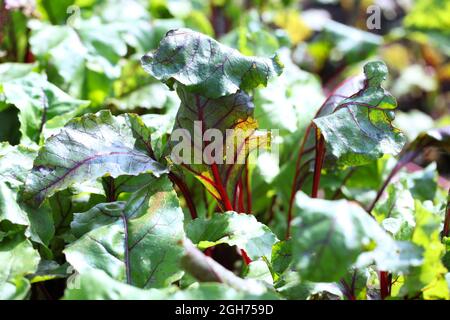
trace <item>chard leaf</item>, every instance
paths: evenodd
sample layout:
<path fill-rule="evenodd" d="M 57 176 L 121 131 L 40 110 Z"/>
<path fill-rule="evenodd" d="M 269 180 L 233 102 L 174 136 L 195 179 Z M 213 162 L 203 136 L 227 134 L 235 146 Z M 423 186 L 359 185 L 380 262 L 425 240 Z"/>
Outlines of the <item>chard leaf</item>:
<path fill-rule="evenodd" d="M 199 218 L 191 221 L 187 226 L 186 232 L 189 239 L 201 249 L 205 249 L 223 243 L 225 243 L 231 246 L 235 245 L 240 249 L 244 249 L 248 256 L 253 260 L 255 260 L 265 256 L 269 261 L 271 257 L 272 247 L 277 240 L 276 236 L 272 233 L 268 227 L 257 221 L 253 215 L 240 214 L 233 212 L 226 212 L 224 213 L 217 213 L 212 216 L 211 219 Z"/>
<path fill-rule="evenodd" d="M 339 284 L 340 288 L 344 295 L 346 297 L 351 300 L 365 300 L 366 296 L 368 275 L 369 272 L 365 269 L 361 269 L 353 268 L 340 280 Z"/>
<path fill-rule="evenodd" d="M 382 195 L 385 189 L 394 176 L 405 166 L 419 156 L 423 151 L 429 147 L 437 148 L 441 150 L 448 151 L 450 150 L 450 126 L 441 128 L 433 129 L 421 134 L 405 148 L 403 150 L 399 157 L 399 159 L 389 175 L 385 180 L 382 186 L 368 208 L 368 211 L 371 212 Z M 417 198 L 421 198 L 419 194 Z"/>
<path fill-rule="evenodd" d="M 381 84 L 386 78 L 388 71 L 386 65 L 381 61 L 368 62 L 364 67 L 364 78 L 360 77 L 351 79 L 349 84 L 345 84 L 336 92 L 328 100 L 313 122 L 318 127 L 326 142 L 327 148 L 332 155 L 336 158 L 337 164 L 349 166 L 362 165 L 378 158 L 385 154 L 395 155 L 399 153 L 404 143 L 404 137 L 391 123 L 394 117 L 393 111 L 396 107 L 396 99 L 382 88 Z"/>
<path fill-rule="evenodd" d="M 374 216 L 380 223 L 386 231 L 390 232 L 396 239 L 403 240 L 410 240 L 415 224 L 414 213 L 414 200 L 410 191 L 401 184 L 396 185 L 390 185 L 387 189 L 388 195 L 384 202 L 379 202 L 372 212 Z"/>
<path fill-rule="evenodd" d="M 158 176 L 166 172 L 166 168 L 151 158 L 150 137 L 150 132 L 137 115 L 128 114 L 115 117 L 108 111 L 101 111 L 96 114 L 89 114 L 72 120 L 57 134 L 48 139 L 35 160 L 33 169 L 27 180 L 25 191 L 26 199 L 39 206 L 44 199 L 74 184 L 95 179 L 107 175 L 114 177 L 121 175 L 136 175 L 149 171 Z"/>
<path fill-rule="evenodd" d="M 371 258 L 378 264 L 384 264 L 383 268 L 387 265 L 391 268 L 398 268 L 408 266 L 416 256 L 409 257 L 409 260 L 404 261 L 404 256 L 398 250 L 396 244 L 367 212 L 359 206 L 345 200 L 332 201 L 310 198 L 299 191 L 295 198 L 296 217 L 293 223 L 293 232 L 292 243 L 294 262 L 302 279 L 317 282 L 330 282 L 337 281 L 343 277 L 347 271 L 354 263 L 363 264 L 362 259 L 367 264 Z M 367 252 L 367 256 L 361 255 Z"/>
<path fill-rule="evenodd" d="M 278 275 L 280 275 L 288 269 L 291 264 L 293 258 L 292 253 L 292 240 L 290 239 L 288 240 L 280 241 L 274 244 L 272 248 L 271 262 L 273 271 Z"/>
<path fill-rule="evenodd" d="M 364 67 L 364 75 L 350 78 L 337 88 L 333 92 L 325 101 L 310 124 L 306 129 L 304 137 L 300 147 L 294 173 L 294 179 L 289 200 L 288 222 L 292 215 L 292 211 L 295 192 L 304 188 L 310 180 L 312 171 L 314 171 L 311 196 L 316 197 L 318 192 L 321 169 L 328 167 L 357 166 L 366 164 L 381 157 L 385 154 L 391 154 L 395 155 L 400 152 L 404 142 L 404 138 L 401 132 L 392 126 L 393 111 L 396 107 L 395 98 L 381 87 L 381 83 L 385 80 L 388 71 L 386 65 L 380 61 L 368 62 Z M 286 167 L 282 172 L 283 177 L 291 173 Z"/>
<path fill-rule="evenodd" d="M 182 250 L 178 243 L 184 236 L 183 225 L 183 213 L 179 205 L 178 199 L 167 177 L 163 177 L 145 186 L 133 194 L 127 202 L 116 202 L 98 205 L 87 212 L 75 214 L 74 220 L 71 225 L 74 233 L 81 237 L 66 248 L 64 252 L 68 261 L 79 273 L 83 274 L 94 269 L 101 269 L 114 279 L 142 288 L 163 287 L 180 278 L 181 274 L 178 263 Z"/>
<path fill-rule="evenodd" d="M 21 145 L 15 146 L 11 146 L 7 143 L 0 143 L 0 221 L 7 220 L 14 224 L 27 226 L 26 235 L 36 242 L 47 245 L 53 236 L 54 232 L 53 222 L 49 206 L 45 205 L 40 208 L 34 208 L 22 202 L 22 197 L 21 193 L 27 176 L 33 165 L 33 161 L 37 154 L 37 148 L 33 146 L 25 146 Z"/>
<path fill-rule="evenodd" d="M 20 122 L 20 129 L 22 142 L 38 141 L 47 121 L 56 121 L 57 118 L 62 126 L 72 118 L 78 115 L 89 105 L 89 101 L 75 99 L 70 96 L 54 85 L 46 80 L 46 76 L 33 72 L 25 73 L 27 67 L 20 64 L 8 63 L 0 65 L 0 80 L 1 86 L 0 90 L 4 95 L 4 101 L 15 106 L 19 111 L 18 118 Z"/>
<path fill-rule="evenodd" d="M 175 81 L 182 85 L 190 92 L 197 93 L 209 98 L 217 98 L 235 93 L 239 90 L 250 90 L 261 85 L 265 86 L 270 78 L 281 73 L 282 65 L 275 55 L 272 59 L 244 56 L 234 49 L 223 45 L 209 37 L 189 29 L 182 28 L 169 31 L 162 40 L 156 51 L 143 56 L 142 61 L 144 69 L 157 79 L 171 86 Z"/>
<path fill-rule="evenodd" d="M 25 277 L 26 275 L 31 274 L 37 270 L 38 265 L 40 258 L 39 254 L 33 247 L 30 241 L 16 237 L 17 238 L 10 241 L 4 241 L 0 243 L 0 259 L 1 263 L 0 274 L 0 299 L 25 299 L 30 287 L 29 281 Z"/>
<path fill-rule="evenodd" d="M 181 99 L 181 104 L 176 117 L 170 144 L 170 157 L 173 162 L 195 176 L 217 200 L 221 202 L 225 209 L 232 210 L 225 202 L 228 196 L 232 200 L 231 207 L 235 207 L 237 186 L 238 181 L 241 175 L 249 154 L 258 149 L 267 148 L 271 142 L 271 138 L 269 134 L 257 130 L 257 123 L 252 117 L 254 107 L 248 95 L 242 92 L 216 99 L 209 99 L 197 94 L 190 93 L 183 87 L 178 87 L 177 92 Z M 211 143 L 202 140 L 202 132 L 213 129 L 220 133 L 220 137 L 211 137 Z M 187 156 L 184 152 L 188 152 Z"/>

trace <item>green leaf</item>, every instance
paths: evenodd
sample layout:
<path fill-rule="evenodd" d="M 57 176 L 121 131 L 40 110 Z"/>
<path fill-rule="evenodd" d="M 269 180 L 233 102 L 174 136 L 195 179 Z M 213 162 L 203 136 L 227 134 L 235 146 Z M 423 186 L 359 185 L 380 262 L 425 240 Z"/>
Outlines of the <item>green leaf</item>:
<path fill-rule="evenodd" d="M 73 5 L 75 2 L 75 0 L 64 0 L 55 2 L 50 0 L 43 0 L 39 3 L 45 11 L 48 19 L 54 24 L 64 24 L 67 20 L 67 16 L 70 11 L 71 10 L 67 11 L 69 6 Z"/>
<path fill-rule="evenodd" d="M 150 133 L 137 115 L 123 115 L 115 117 L 108 111 L 102 111 L 96 114 L 89 114 L 72 120 L 56 135 L 49 138 L 35 160 L 33 169 L 27 180 L 25 192 L 26 198 L 38 205 L 47 197 L 76 183 L 92 180 L 107 175 L 114 177 L 121 175 L 136 175 L 149 171 L 158 176 L 168 171 L 163 166 L 151 158 L 150 139 Z"/>
<path fill-rule="evenodd" d="M 202 253 L 199 249 L 197 249 L 189 239 L 183 239 L 182 244 L 184 252 L 181 262 L 181 266 L 191 275 L 200 282 L 219 282 L 227 285 L 237 290 L 259 295 L 264 294 L 267 290 L 267 286 L 268 285 L 254 279 L 243 279 L 237 276 L 232 272 L 211 258 Z"/>
<path fill-rule="evenodd" d="M 343 293 L 348 299 L 355 300 L 366 300 L 367 283 L 369 274 L 366 269 L 359 269 L 353 268 L 348 271 L 346 275 L 340 280 L 339 285 Z"/>
<path fill-rule="evenodd" d="M 345 200 L 331 201 L 311 198 L 300 192 L 295 197 L 295 210 L 296 217 L 293 222 L 293 233 L 292 242 L 294 262 L 302 280 L 308 280 L 316 282 L 327 282 L 338 281 L 357 260 L 361 265 L 365 259 L 377 257 L 383 254 L 384 259 L 383 263 L 398 266 L 393 263 L 398 263 L 400 253 L 396 249 L 395 244 L 373 218 L 359 206 Z M 380 258 L 375 262 L 381 265 Z M 412 263 L 408 259 L 404 264 Z M 361 255 L 366 252 L 368 256 Z"/>
<path fill-rule="evenodd" d="M 405 281 L 403 285 L 400 289 L 400 295 L 405 296 L 414 296 L 418 293 L 422 294 L 424 299 L 449 299 L 449 289 L 446 281 L 445 276 L 448 271 L 443 264 L 442 259 L 445 253 L 445 248 L 440 239 L 441 223 L 441 218 L 422 205 L 419 201 L 415 201 L 415 209 L 416 225 L 412 237 L 412 242 L 423 248 L 423 263 L 411 269 L 405 276 Z"/>
<path fill-rule="evenodd" d="M 187 236 L 201 249 L 205 249 L 223 243 L 233 246 L 235 245 L 240 249 L 244 249 L 250 258 L 254 260 L 264 257 L 270 260 L 273 245 L 277 240 L 276 236 L 272 233 L 268 227 L 257 221 L 253 215 L 241 214 L 233 212 L 227 212 L 223 213 L 216 213 L 210 219 L 198 218 L 192 221 L 187 225 L 186 230 Z"/>
<path fill-rule="evenodd" d="M 79 272 L 83 274 L 93 269 L 101 269 L 115 279 L 143 288 L 156 287 L 163 287 L 179 279 L 182 273 L 178 265 L 182 250 L 178 243 L 184 236 L 183 225 L 183 213 L 179 205 L 178 198 L 166 176 L 150 183 L 134 193 L 126 203 L 118 202 L 98 205 L 87 212 L 75 214 L 74 220 L 71 225 L 76 235 L 83 235 L 79 239 L 67 247 L 64 252 L 69 263 Z"/>
<path fill-rule="evenodd" d="M 290 145 L 297 145 L 300 138 L 301 137 L 299 133 L 304 134 L 304 130 L 309 124 L 320 105 L 324 99 L 322 87 L 319 79 L 314 75 L 300 69 L 292 60 L 289 50 L 284 49 L 279 52 L 280 59 L 285 66 L 285 68 L 280 76 L 270 81 L 268 87 L 256 91 L 254 95 L 254 103 L 256 107 L 255 117 L 262 129 L 279 129 L 282 136 L 297 133 L 291 141 L 287 137 L 282 146 L 286 145 L 286 152 L 290 157 L 291 153 Z"/>
<path fill-rule="evenodd" d="M 51 25 L 35 21 L 29 24 L 32 32 L 29 42 L 33 53 L 47 70 L 52 82 L 56 84 L 74 96 L 88 98 L 94 105 L 103 103 L 105 98 L 112 94 L 112 81 L 120 76 L 121 68 L 119 61 L 128 54 L 128 46 L 138 52 L 143 53 L 152 48 L 154 34 L 150 22 L 150 18 L 144 5 L 137 1 L 124 1 L 102 2 L 94 6 L 94 10 L 90 12 L 91 19 L 80 19 L 80 12 L 75 9 L 70 12 L 66 25 Z"/>
<path fill-rule="evenodd" d="M 437 30 L 443 32 L 448 32 L 450 24 L 447 18 L 450 13 L 450 5 L 447 1 L 437 0 L 416 0 L 411 10 L 406 16 L 404 20 L 405 27 L 415 30 L 422 30 L 427 31 Z M 430 19 L 431 16 L 434 19 Z"/>
<path fill-rule="evenodd" d="M 292 252 L 292 240 L 290 239 L 288 240 L 280 241 L 274 244 L 272 248 L 272 252 L 271 261 L 273 270 L 276 274 L 280 275 L 288 269 L 292 262 L 293 257 Z"/>
<path fill-rule="evenodd" d="M 245 278 L 248 279 L 253 279 L 265 282 L 266 283 L 271 286 L 273 286 L 274 279 L 273 278 L 269 267 L 266 261 L 260 260 L 256 260 L 248 264 L 247 269 L 245 272 Z"/>
<path fill-rule="evenodd" d="M 138 87 L 136 89 L 126 93 L 117 98 L 108 100 L 108 102 L 116 106 L 119 111 L 131 111 L 137 108 L 150 109 L 163 109 L 171 106 L 178 102 L 178 100 L 174 93 L 168 90 L 167 87 L 160 83 L 152 83 Z"/>
<path fill-rule="evenodd" d="M 238 181 L 250 153 L 258 149 L 266 149 L 271 143 L 271 134 L 258 131 L 256 122 L 252 117 L 254 107 L 248 95 L 242 92 L 216 99 L 209 99 L 197 94 L 189 93 L 183 86 L 177 87 L 177 92 L 181 99 L 181 104 L 176 117 L 169 148 L 171 161 L 196 177 L 217 200 L 224 202 L 224 195 L 220 191 L 220 185 L 224 186 L 227 196 L 231 199 L 235 192 Z M 198 137 L 200 133 L 212 129 L 221 134 L 223 138 L 212 136 L 209 144 Z M 218 175 L 214 174 L 216 164 Z M 189 135 L 185 133 L 186 129 Z"/>
<path fill-rule="evenodd" d="M 374 208 L 373 213 L 374 217 L 380 222 L 384 229 L 391 233 L 397 240 L 410 240 L 415 225 L 414 210 L 414 200 L 409 190 L 399 183 L 394 185 L 388 185 L 387 192 L 388 197 L 383 201 L 378 202 L 376 207 Z"/>
<path fill-rule="evenodd" d="M 37 154 L 37 149 L 33 146 L 25 146 L 21 145 L 15 146 L 11 146 L 7 143 L 0 143 L 0 221 L 7 220 L 15 224 L 27 226 L 26 235 L 34 241 L 45 245 L 49 243 L 54 233 L 53 221 L 49 207 L 45 205 L 40 208 L 33 208 L 22 202 L 21 192 L 27 176 L 33 165 L 33 161 Z"/>
<path fill-rule="evenodd" d="M 317 283 L 306 281 L 300 281 L 298 273 L 294 272 L 288 272 L 283 275 L 281 279 L 277 285 L 277 290 L 284 298 L 292 300 L 338 300 L 341 298 L 342 294 L 341 290 L 336 283 Z"/>
<path fill-rule="evenodd" d="M 21 137 L 20 128 L 20 123 L 18 117 L 19 110 L 13 107 L 8 107 L 8 104 L 4 103 L 7 108 L 6 110 L 0 111 L 0 141 L 4 141 L 8 142 L 13 145 L 16 145 L 20 143 L 20 135 Z M 0 103 L 0 110 L 1 108 L 1 101 Z"/>
<path fill-rule="evenodd" d="M 89 105 L 89 101 L 75 99 L 70 96 L 54 85 L 47 81 L 46 76 L 33 72 L 27 73 L 23 72 L 30 67 L 17 64 L 4 64 L 0 66 L 0 81 L 2 84 L 2 90 L 5 97 L 5 102 L 14 105 L 19 111 L 18 118 L 20 122 L 21 142 L 27 142 L 31 141 L 38 142 L 41 134 L 47 121 L 50 121 L 57 116 L 61 125 L 63 125 L 74 116 L 78 115 Z M 2 68 L 9 69 L 7 72 L 1 72 Z"/>
<path fill-rule="evenodd" d="M 157 50 L 142 57 L 142 62 L 144 69 L 157 79 L 167 83 L 170 87 L 175 80 L 190 92 L 198 93 L 208 98 L 217 98 L 235 93 L 239 90 L 250 90 L 261 85 L 265 86 L 269 78 L 281 74 L 282 66 L 276 56 L 272 59 L 244 56 L 237 51 L 221 44 L 209 37 L 189 29 L 183 28 L 169 31 L 161 42 Z"/>
<path fill-rule="evenodd" d="M 335 158 L 338 164 L 350 166 L 364 164 L 379 158 L 385 154 L 397 155 L 401 150 L 405 139 L 398 129 L 394 128 L 391 122 L 394 117 L 393 111 L 396 107 L 396 99 L 382 88 L 381 84 L 386 78 L 388 71 L 386 65 L 381 61 L 368 62 L 364 67 L 364 77 L 357 77 L 343 84 L 333 95 L 326 105 L 313 122 L 318 127 L 326 142 L 326 147 Z"/>
<path fill-rule="evenodd" d="M 18 237 L 14 240 L 0 243 L 0 259 L 2 266 L 0 269 L 0 299 L 24 299 L 30 287 L 29 282 L 23 277 L 36 271 L 40 258 L 40 257 L 37 251 L 33 249 L 31 242 Z"/>

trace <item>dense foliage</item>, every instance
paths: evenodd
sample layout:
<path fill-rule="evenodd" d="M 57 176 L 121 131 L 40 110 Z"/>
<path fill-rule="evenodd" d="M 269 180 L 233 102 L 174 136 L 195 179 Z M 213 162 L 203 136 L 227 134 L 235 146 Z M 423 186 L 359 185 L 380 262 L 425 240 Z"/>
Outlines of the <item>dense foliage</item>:
<path fill-rule="evenodd" d="M 0 1 L 0 299 L 450 299 L 450 114 L 450 44 L 450 4 L 444 0 L 392 1 L 261 1 L 197 0 L 19 1 Z M 367 8 L 374 3 L 379 12 L 380 28 L 368 31 Z M 187 141 L 193 154 L 177 153 L 179 146 L 173 138 L 180 130 L 190 136 Z M 194 138 L 212 128 L 224 138 L 197 142 Z M 196 157 L 215 146 L 215 153 L 201 162 Z"/>

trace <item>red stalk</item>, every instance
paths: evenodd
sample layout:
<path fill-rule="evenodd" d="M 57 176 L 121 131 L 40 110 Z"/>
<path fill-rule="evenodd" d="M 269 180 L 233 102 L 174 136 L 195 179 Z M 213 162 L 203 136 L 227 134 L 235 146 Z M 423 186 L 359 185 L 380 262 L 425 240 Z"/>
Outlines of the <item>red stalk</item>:
<path fill-rule="evenodd" d="M 292 214 L 293 204 L 297 190 L 297 182 L 300 172 L 300 166 L 302 155 L 303 155 L 306 142 L 308 136 L 311 129 L 311 125 L 305 130 L 305 135 L 298 153 L 296 164 L 296 168 L 292 186 L 291 191 L 291 193 L 289 203 L 288 213 L 287 224 L 286 238 L 287 240 L 290 236 L 290 230 L 292 218 Z"/>
<path fill-rule="evenodd" d="M 170 180 L 179 188 L 185 199 L 192 218 L 192 219 L 196 219 L 198 215 L 197 214 L 196 208 L 189 191 L 186 185 L 177 175 L 170 171 L 169 176 Z"/>
<path fill-rule="evenodd" d="M 381 299 L 383 300 L 390 296 L 392 282 L 391 281 L 391 276 L 389 273 L 389 272 L 384 271 L 380 271 L 379 274 L 380 287 L 380 291 Z"/>
<path fill-rule="evenodd" d="M 447 204 L 446 209 L 446 213 L 445 217 L 443 230 L 442 235 L 442 237 L 449 237 L 450 235 L 450 188 L 449 190 Z"/>
<path fill-rule="evenodd" d="M 217 190 L 225 207 L 226 212 L 227 211 L 233 211 L 233 208 L 230 201 L 225 189 L 223 186 L 218 169 L 217 165 L 214 161 L 211 165 L 211 167 Z"/>
<path fill-rule="evenodd" d="M 247 266 L 248 265 L 253 261 L 251 259 L 247 254 L 244 249 L 241 249 L 240 251 L 244 262 Z"/>
<path fill-rule="evenodd" d="M 251 214 L 252 210 L 252 196 L 250 184 L 250 179 L 248 166 L 248 162 L 247 161 L 245 168 L 245 182 L 246 198 L 247 204 L 246 202 L 247 208 L 247 213 L 250 214 Z"/>
<path fill-rule="evenodd" d="M 316 152 L 314 170 L 313 184 L 312 188 L 311 197 L 313 198 L 317 198 L 320 182 L 321 175 L 321 171 L 323 164 L 325 153 L 325 145 L 323 136 L 320 133 L 318 129 L 316 129 L 316 147 L 315 145 Z"/>

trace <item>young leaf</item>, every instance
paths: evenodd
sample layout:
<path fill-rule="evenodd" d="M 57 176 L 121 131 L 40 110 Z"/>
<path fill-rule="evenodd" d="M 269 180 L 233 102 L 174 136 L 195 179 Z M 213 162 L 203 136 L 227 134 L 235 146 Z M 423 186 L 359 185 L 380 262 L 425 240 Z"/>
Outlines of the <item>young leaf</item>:
<path fill-rule="evenodd" d="M 362 253 L 377 250 L 390 250 L 392 242 L 383 229 L 359 206 L 345 200 L 331 201 L 311 198 L 300 192 L 296 196 L 296 217 L 293 223 L 293 232 L 292 245 L 295 264 L 302 279 L 317 282 L 326 282 L 339 281 Z M 389 261 L 394 260 L 391 256 Z M 397 254 L 392 251 L 392 255 Z"/>
<path fill-rule="evenodd" d="M 391 122 L 394 118 L 393 111 L 396 107 L 396 99 L 380 86 L 388 74 L 387 66 L 381 61 L 368 62 L 364 67 L 364 78 L 355 78 L 352 86 L 356 85 L 359 89 L 358 91 L 346 92 L 344 96 L 342 90 L 335 92 L 332 99 L 329 98 L 325 106 L 313 122 L 318 127 L 326 142 L 327 148 L 336 159 L 338 164 L 350 166 L 364 164 L 381 157 L 385 154 L 391 154 L 395 155 L 399 153 L 404 143 L 404 138 L 400 131 L 392 126 Z M 346 84 L 343 88 L 348 89 Z"/>
<path fill-rule="evenodd" d="M 171 86 L 175 80 L 190 92 L 200 94 L 208 98 L 217 98 L 235 93 L 239 90 L 248 91 L 261 85 L 265 86 L 269 78 L 280 74 L 283 67 L 276 56 L 271 59 L 245 56 L 234 49 L 222 45 L 213 39 L 200 33 L 187 29 L 183 28 L 169 31 L 162 40 L 157 50 L 142 57 L 142 62 L 144 69 L 157 79 Z"/>
<path fill-rule="evenodd" d="M 276 236 L 272 233 L 268 227 L 258 222 L 253 215 L 240 214 L 233 212 L 227 212 L 219 214 L 214 214 L 211 219 L 198 218 L 190 222 L 186 228 L 186 232 L 189 239 L 201 249 L 205 249 L 223 243 L 225 243 L 231 246 L 236 245 L 239 249 L 243 249 L 253 261 L 265 256 L 269 261 L 271 257 L 272 247 L 277 240 Z"/>
<path fill-rule="evenodd" d="M 445 248 L 440 239 L 440 233 L 441 229 L 440 222 L 440 217 L 434 214 L 426 208 L 417 200 L 415 204 L 416 225 L 412 237 L 412 242 L 423 248 L 423 263 L 419 266 L 414 267 L 405 276 L 405 281 L 400 290 L 400 294 L 404 296 L 415 296 L 420 292 L 424 299 L 449 299 L 449 289 L 445 279 L 445 275 L 448 271 L 443 264 L 441 260 L 445 253 Z"/>
<path fill-rule="evenodd" d="M 450 126 L 430 130 L 429 131 L 419 134 L 417 138 L 408 145 L 402 152 L 397 163 L 385 180 L 382 186 L 378 191 L 376 196 L 368 208 L 368 212 L 371 212 L 382 195 L 384 191 L 392 179 L 402 168 L 415 159 L 428 147 L 433 147 L 448 151 L 450 148 Z"/>
<path fill-rule="evenodd" d="M 136 175 L 149 171 L 158 176 L 166 172 L 165 168 L 153 159 L 150 144 L 150 133 L 138 116 L 129 114 L 113 117 L 109 111 L 102 111 L 96 114 L 89 114 L 75 119 L 70 122 L 56 135 L 49 138 L 35 160 L 33 169 L 27 180 L 25 192 L 26 199 L 37 205 L 41 204 L 44 199 L 76 183 L 92 180 L 108 174 L 113 177 L 121 175 Z"/>
<path fill-rule="evenodd" d="M 182 251 L 178 243 L 184 236 L 183 227 L 183 213 L 179 205 L 178 199 L 167 177 L 163 177 L 135 192 L 126 203 L 118 202 L 99 205 L 84 213 L 75 214 L 74 220 L 71 226 L 75 234 L 81 237 L 66 248 L 64 252 L 69 263 L 80 273 L 84 273 L 94 269 L 102 270 L 115 279 L 142 288 L 163 287 L 179 279 L 181 275 L 178 264 Z"/>
<path fill-rule="evenodd" d="M 280 241 L 274 244 L 272 248 L 271 262 L 273 270 L 276 274 L 280 275 L 287 270 L 291 263 L 293 258 L 292 253 L 292 240 Z"/>

